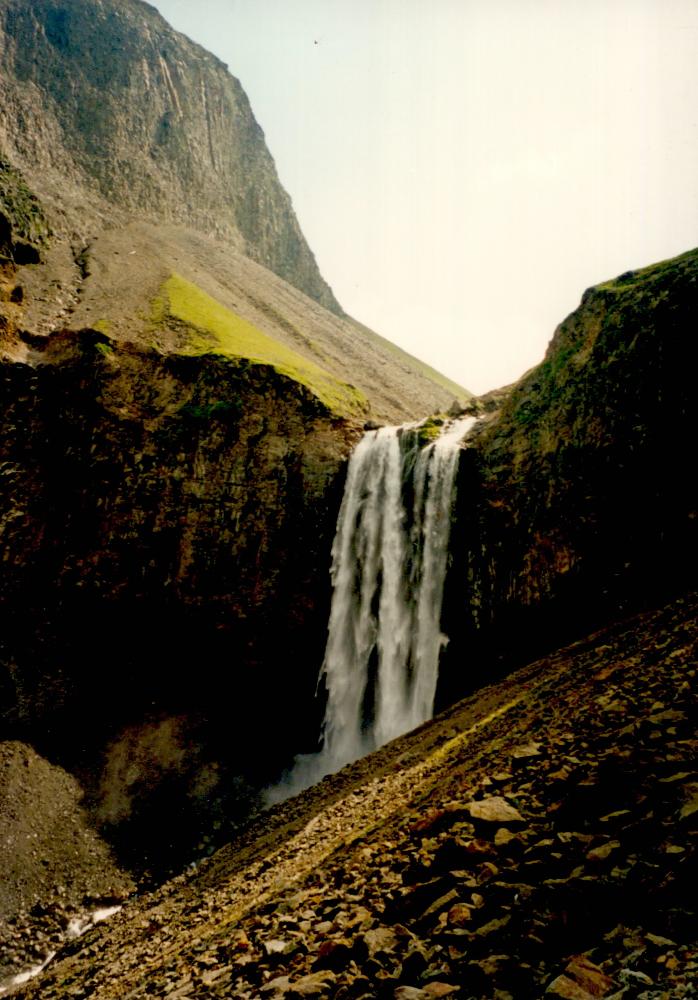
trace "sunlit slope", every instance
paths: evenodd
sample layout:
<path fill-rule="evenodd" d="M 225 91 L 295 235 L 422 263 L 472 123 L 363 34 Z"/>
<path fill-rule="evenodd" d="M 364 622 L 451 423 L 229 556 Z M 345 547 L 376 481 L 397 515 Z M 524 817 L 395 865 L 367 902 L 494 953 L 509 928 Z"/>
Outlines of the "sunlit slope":
<path fill-rule="evenodd" d="M 254 363 L 274 366 L 277 371 L 310 389 L 330 410 L 338 414 L 359 416 L 367 410 L 367 402 L 362 393 L 349 384 L 339 381 L 319 366 L 263 332 L 249 322 L 225 307 L 195 285 L 177 274 L 173 274 L 165 282 L 153 304 L 153 320 L 156 327 L 161 328 L 173 320 L 183 323 L 191 332 L 185 341 L 184 353 L 200 354 L 217 354 L 232 358 L 244 359 Z"/>
<path fill-rule="evenodd" d="M 184 323 L 207 334 L 210 347 L 216 347 L 215 336 L 223 337 L 216 349 L 252 358 L 264 358 L 281 369 L 286 367 L 318 395 L 344 399 L 343 408 L 359 414 L 362 395 L 368 402 L 367 416 L 380 422 L 399 423 L 449 409 L 455 400 L 466 401 L 470 393 L 350 318 L 337 316 L 234 248 L 182 227 L 156 226 L 141 222 L 99 233 L 88 246 L 83 259 L 84 275 L 77 275 L 59 260 L 59 247 L 28 279 L 25 326 L 45 332 L 59 327 L 78 328 L 97 326 L 115 339 L 153 344 L 153 303 L 163 298 L 163 286 L 169 287 L 167 298 L 172 330 L 160 321 L 157 342 L 161 350 L 181 350 L 176 326 Z M 49 302 L 42 287 L 57 279 L 65 290 L 74 285 L 70 305 L 63 315 L 49 312 Z M 200 295 L 186 294 L 169 282 L 173 275 L 199 290 Z M 242 321 L 252 326 L 242 339 Z M 203 306 L 202 294 L 217 302 Z"/>

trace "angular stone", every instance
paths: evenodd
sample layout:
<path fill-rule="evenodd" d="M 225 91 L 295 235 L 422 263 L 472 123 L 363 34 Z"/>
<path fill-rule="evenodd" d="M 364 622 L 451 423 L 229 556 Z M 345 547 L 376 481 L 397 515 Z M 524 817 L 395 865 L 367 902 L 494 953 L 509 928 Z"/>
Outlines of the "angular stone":
<path fill-rule="evenodd" d="M 514 749 L 511 754 L 512 767 L 523 766 L 531 759 L 541 755 L 541 744 L 532 741 Z"/>
<path fill-rule="evenodd" d="M 677 946 L 675 941 L 662 936 L 651 933 L 646 933 L 644 936 L 647 941 L 657 947 L 664 948 L 674 948 Z"/>
<path fill-rule="evenodd" d="M 337 976 L 332 972 L 327 970 L 320 972 L 316 972 L 301 978 L 293 983 L 286 994 L 290 998 L 318 998 L 327 996 L 330 989 L 335 983 Z"/>
<path fill-rule="evenodd" d="M 298 943 L 296 940 L 282 939 L 272 939 L 264 942 L 262 946 L 267 957 L 273 957 L 288 956 L 298 949 Z"/>
<path fill-rule="evenodd" d="M 586 857 L 588 861 L 603 861 L 609 858 L 610 854 L 621 847 L 620 841 L 612 840 L 588 851 Z"/>
<path fill-rule="evenodd" d="M 260 994 L 264 997 L 270 1000 L 280 1000 L 286 996 L 290 983 L 290 977 L 286 975 L 277 977 L 266 984 L 260 987 Z"/>
<path fill-rule="evenodd" d="M 504 826 L 514 823 L 523 823 L 524 819 L 518 811 L 507 800 L 500 796 L 492 796 L 481 800 L 468 803 L 466 807 L 468 813 L 473 819 L 481 822 L 494 823 Z"/>
<path fill-rule="evenodd" d="M 500 919 L 493 919 L 479 928 L 473 933 L 479 938 L 483 938 L 501 931 L 508 925 L 512 917 L 508 914 Z"/>
<path fill-rule="evenodd" d="M 503 847 L 508 845 L 513 841 L 518 841 L 517 835 L 508 830 L 504 827 L 500 827 L 495 833 L 494 842 L 497 847 Z"/>
<path fill-rule="evenodd" d="M 618 975 L 618 978 L 623 984 L 631 986 L 650 986 L 654 985 L 654 981 L 645 973 L 639 970 L 627 969 L 622 969 Z"/>
<path fill-rule="evenodd" d="M 561 998 L 561 1000 L 593 1000 L 594 995 L 590 993 L 564 974 L 552 981 L 546 990 L 546 996 Z"/>
<path fill-rule="evenodd" d="M 651 716 L 650 715 L 649 722 L 655 725 L 667 725 L 671 723 L 684 721 L 687 718 L 684 712 L 673 710 L 667 710 Z"/>
<path fill-rule="evenodd" d="M 389 954 L 394 952 L 398 942 L 397 935 L 391 928 L 385 927 L 379 927 L 368 931 L 363 936 L 363 940 L 366 946 L 369 958 L 374 958 L 383 954 Z"/>
<path fill-rule="evenodd" d="M 459 894 L 457 890 L 453 889 L 433 902 L 421 915 L 421 920 L 437 914 L 444 910 L 458 900 Z"/>
<path fill-rule="evenodd" d="M 436 1000 L 441 997 L 452 996 L 460 991 L 460 987 L 446 983 L 437 981 L 430 983 L 422 989 L 421 994 L 423 1000 Z"/>
<path fill-rule="evenodd" d="M 459 927 L 467 926 L 472 920 L 472 911 L 471 907 L 464 903 L 460 902 L 450 908 L 447 915 L 447 921 L 450 926 Z"/>
<path fill-rule="evenodd" d="M 563 983 L 557 988 L 568 989 L 567 993 L 552 994 L 578 1000 L 582 1000 L 586 997 L 604 997 L 614 989 L 614 981 L 603 972 L 600 968 L 583 956 L 577 956 L 568 963 L 563 976 L 559 980 L 566 980 L 583 993 L 570 992 L 570 987 Z"/>

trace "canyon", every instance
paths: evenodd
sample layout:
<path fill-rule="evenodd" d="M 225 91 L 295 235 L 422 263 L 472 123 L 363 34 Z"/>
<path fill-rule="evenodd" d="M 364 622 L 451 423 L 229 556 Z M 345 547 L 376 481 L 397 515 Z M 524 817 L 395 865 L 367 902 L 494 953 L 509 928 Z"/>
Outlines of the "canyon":
<path fill-rule="evenodd" d="M 543 361 L 513 385 L 478 398 L 346 315 L 318 270 L 240 84 L 219 61 L 170 28 L 151 6 L 136 0 L 3 0 L 0 11 L 0 367 L 3 433 L 0 443 L 0 611 L 1 834 L 3 983 L 59 947 L 67 965 L 52 963 L 26 996 L 396 996 L 539 996 L 558 978 L 568 997 L 594 979 L 601 994 L 635 996 L 654 966 L 628 978 L 630 946 L 665 955 L 657 995 L 677 996 L 690 962 L 690 905 L 679 885 L 693 870 L 695 740 L 690 728 L 697 508 L 692 469 L 695 396 L 690 358 L 698 301 L 698 250 L 621 275 L 584 292 L 579 306 L 555 331 Z M 369 439 L 396 439 L 395 424 L 416 427 L 415 463 L 452 418 L 470 427 L 455 443 L 438 619 L 428 633 L 437 644 L 436 720 L 260 817 L 263 793 L 298 756 L 317 753 L 326 705 L 318 686 L 331 612 L 331 553 L 351 455 Z M 614 885 L 659 899 L 657 922 L 621 907 L 598 932 L 577 910 L 598 914 Z M 141 894 L 109 923 L 66 945 L 65 928 L 91 910 L 121 907 L 138 883 Z M 515 973 L 516 921 L 545 945 Z M 494 798 L 500 826 L 488 826 L 477 804 Z M 588 782 L 589 814 L 575 812 L 576 788 Z M 533 912 L 549 897 L 545 934 Z M 368 616 L 386 576 L 377 567 Z M 573 956 L 594 949 L 586 974 Z M 365 750 L 403 731 L 389 726 Z M 514 890 L 529 910 L 505 901 Z"/>

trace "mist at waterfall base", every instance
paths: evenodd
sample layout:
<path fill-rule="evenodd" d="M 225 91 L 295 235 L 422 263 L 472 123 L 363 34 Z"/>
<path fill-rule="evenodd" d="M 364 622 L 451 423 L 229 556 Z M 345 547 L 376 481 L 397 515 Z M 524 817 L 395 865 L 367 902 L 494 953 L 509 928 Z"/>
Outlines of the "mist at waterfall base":
<path fill-rule="evenodd" d="M 324 686 L 327 700 L 319 752 L 299 756 L 278 783 L 264 792 L 265 805 L 280 802 L 431 718 L 437 686 L 440 654 L 448 639 L 441 631 L 441 612 L 460 445 L 476 418 L 470 417 L 446 421 L 439 429 L 425 421 L 367 432 L 352 453 L 332 550 L 331 576 L 333 588 L 326 649 L 317 687 Z M 435 429 L 439 435 L 425 445 L 425 438 Z"/>

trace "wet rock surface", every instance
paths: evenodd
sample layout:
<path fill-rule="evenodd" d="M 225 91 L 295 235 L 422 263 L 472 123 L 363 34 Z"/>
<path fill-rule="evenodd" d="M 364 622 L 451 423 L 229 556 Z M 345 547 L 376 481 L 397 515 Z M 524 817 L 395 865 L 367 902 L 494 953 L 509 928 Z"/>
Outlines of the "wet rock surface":
<path fill-rule="evenodd" d="M 332 997 L 338 1000 L 457 998 L 616 998 L 666 1000 L 694 995 L 698 963 L 694 893 L 696 869 L 696 599 L 690 598 L 594 635 L 471 697 L 429 724 L 266 814 L 245 836 L 190 873 L 126 907 L 108 926 L 94 930 L 17 994 L 25 997 L 182 998 Z"/>

